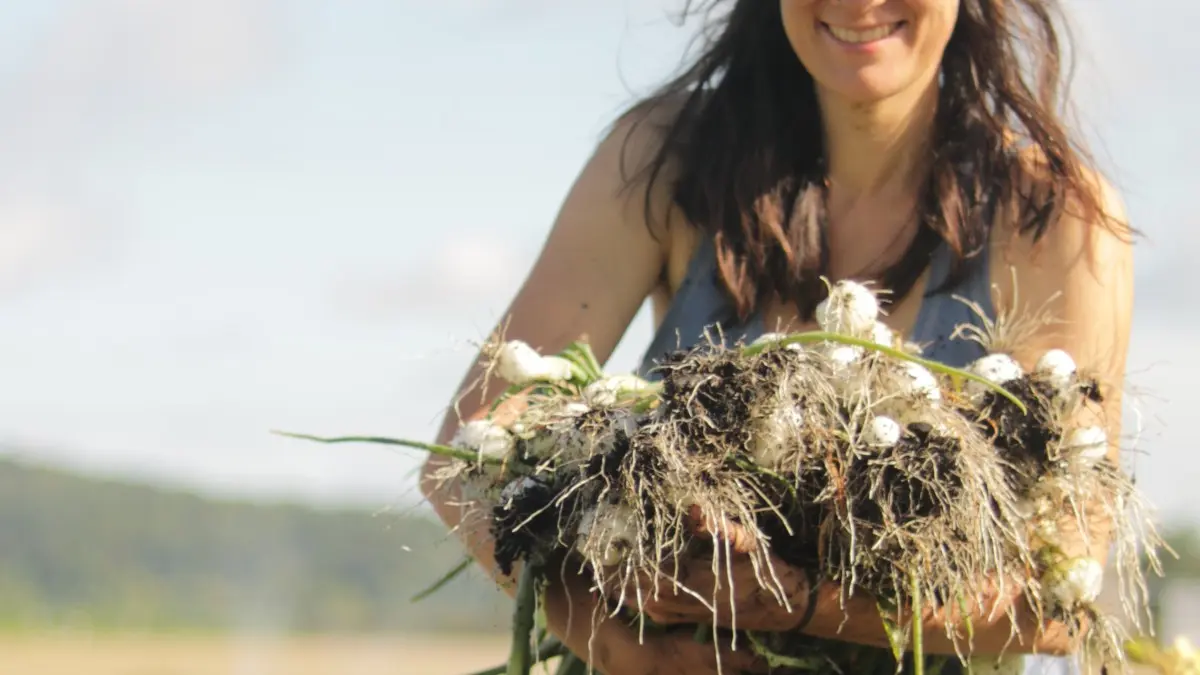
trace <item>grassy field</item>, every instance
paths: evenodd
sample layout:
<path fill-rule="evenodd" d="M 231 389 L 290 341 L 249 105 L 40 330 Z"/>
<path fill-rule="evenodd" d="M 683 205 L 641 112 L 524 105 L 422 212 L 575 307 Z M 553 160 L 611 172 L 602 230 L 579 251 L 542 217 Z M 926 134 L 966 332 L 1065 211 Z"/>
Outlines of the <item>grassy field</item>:
<path fill-rule="evenodd" d="M 413 635 L 396 637 L 348 638 L 339 637 L 286 639 L 259 638 L 145 637 L 115 636 L 92 637 L 72 636 L 38 636 L 0 637 L 0 675 L 462 675 L 504 662 L 507 654 L 507 637 L 502 635 L 471 636 Z"/>
<path fill-rule="evenodd" d="M 505 635 L 453 636 L 439 634 L 365 638 L 343 637 L 297 638 L 290 639 L 218 637 L 54 636 L 0 636 L 0 675 L 465 675 L 501 664 L 507 659 L 508 639 Z M 1131 669 L 1132 675 L 1153 675 L 1153 669 L 1137 667 Z M 547 670 L 534 668 L 539 675 Z"/>

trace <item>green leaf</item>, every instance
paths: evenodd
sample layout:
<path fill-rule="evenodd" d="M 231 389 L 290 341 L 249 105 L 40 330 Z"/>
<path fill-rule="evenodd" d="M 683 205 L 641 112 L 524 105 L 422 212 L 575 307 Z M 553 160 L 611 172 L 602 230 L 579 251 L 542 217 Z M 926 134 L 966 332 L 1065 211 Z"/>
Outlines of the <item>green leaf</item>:
<path fill-rule="evenodd" d="M 537 577 L 536 566 L 526 562 L 520 573 L 513 615 L 512 639 L 506 675 L 529 675 L 533 660 L 530 651 L 530 643 L 535 624 L 535 619 L 537 592 Z"/>
<path fill-rule="evenodd" d="M 882 598 L 877 600 L 877 607 L 895 660 L 900 663 L 903 658 L 907 633 L 899 624 L 890 618 L 896 611 L 895 604 Z"/>
<path fill-rule="evenodd" d="M 914 574 L 910 581 L 910 592 L 912 596 L 912 628 L 914 667 L 914 675 L 925 675 L 925 665 L 923 642 L 922 600 L 921 589 L 918 576 Z"/>
<path fill-rule="evenodd" d="M 504 464 L 503 460 L 494 458 L 482 458 L 482 462 L 478 453 L 468 450 L 443 445 L 426 443 L 412 440 L 381 437 L 351 436 L 345 437 L 324 437 L 274 430 L 270 433 L 286 437 L 317 442 L 327 444 L 352 443 L 361 443 L 378 444 L 404 447 L 426 451 L 432 454 L 456 459 L 475 464 Z"/>
<path fill-rule="evenodd" d="M 956 389 L 961 389 L 963 380 L 969 380 L 983 385 L 1009 400 L 1024 414 L 1029 414 L 1026 406 L 1007 389 L 971 372 L 910 354 L 906 352 L 868 340 L 825 331 L 814 331 L 792 334 L 773 342 L 753 344 L 741 349 L 745 355 L 757 355 L 769 347 L 785 347 L 791 344 L 801 344 L 827 341 L 865 348 L 886 354 L 894 358 L 919 364 L 932 371 L 947 375 Z"/>
<path fill-rule="evenodd" d="M 752 633 L 746 632 L 746 636 L 750 643 L 754 653 L 767 661 L 768 669 L 773 670 L 783 668 L 791 668 L 806 671 L 817 671 L 828 662 L 826 658 L 817 656 L 805 657 L 796 657 L 778 654 L 768 647 Z"/>
<path fill-rule="evenodd" d="M 588 366 L 589 370 L 597 379 L 603 376 L 603 368 L 591 347 L 590 344 L 584 341 L 577 342 L 578 348 Z"/>
<path fill-rule="evenodd" d="M 652 394 L 642 396 L 641 398 L 637 399 L 632 407 L 633 412 L 637 414 L 647 413 L 660 399 L 658 394 L 662 387 L 658 387 L 654 389 Z"/>
<path fill-rule="evenodd" d="M 466 556 L 461 562 L 436 581 L 433 585 L 413 596 L 410 601 L 414 603 L 419 602 L 424 599 L 435 593 L 446 585 L 455 578 L 470 568 L 474 560 L 471 556 Z"/>
<path fill-rule="evenodd" d="M 581 381 L 576 383 L 583 387 L 603 377 L 603 370 L 589 344 L 583 341 L 576 341 L 569 344 L 558 356 L 568 360 L 581 371 Z"/>
<path fill-rule="evenodd" d="M 960 591 L 957 595 L 957 599 L 960 610 L 962 611 L 969 641 L 973 644 L 974 636 L 973 622 L 969 612 L 964 597 Z"/>
<path fill-rule="evenodd" d="M 557 675 L 588 675 L 587 664 L 578 657 L 571 653 L 567 653 L 563 658 L 559 666 L 554 673 Z"/>

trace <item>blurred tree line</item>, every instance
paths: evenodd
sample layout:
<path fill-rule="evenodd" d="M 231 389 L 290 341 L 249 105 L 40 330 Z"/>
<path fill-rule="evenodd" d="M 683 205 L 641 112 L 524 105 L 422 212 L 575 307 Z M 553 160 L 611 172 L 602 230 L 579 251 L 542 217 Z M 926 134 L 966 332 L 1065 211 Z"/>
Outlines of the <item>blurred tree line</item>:
<path fill-rule="evenodd" d="M 409 599 L 462 560 L 463 549 L 439 524 L 418 516 L 220 501 L 138 485 L 111 482 L 0 459 L 0 630 L 44 630 L 52 627 L 109 630 L 316 632 L 371 632 L 429 630 L 506 630 L 511 615 L 507 598 L 474 570 L 417 604 Z"/>
<path fill-rule="evenodd" d="M 1178 526 L 1164 530 L 1164 535 L 1177 557 L 1165 552 L 1160 556 L 1163 567 L 1165 579 L 1200 579 L 1200 529 L 1193 527 Z"/>
<path fill-rule="evenodd" d="M 40 630 L 69 627 L 102 630 L 324 632 L 451 631 L 508 630 L 511 604 L 475 569 L 417 604 L 409 600 L 463 560 L 463 548 L 438 523 L 418 516 L 220 501 L 138 485 L 112 482 L 0 459 L 0 630 Z M 1168 579 L 1200 578 L 1200 531 L 1180 528 L 1167 532 L 1178 558 L 1163 556 Z"/>

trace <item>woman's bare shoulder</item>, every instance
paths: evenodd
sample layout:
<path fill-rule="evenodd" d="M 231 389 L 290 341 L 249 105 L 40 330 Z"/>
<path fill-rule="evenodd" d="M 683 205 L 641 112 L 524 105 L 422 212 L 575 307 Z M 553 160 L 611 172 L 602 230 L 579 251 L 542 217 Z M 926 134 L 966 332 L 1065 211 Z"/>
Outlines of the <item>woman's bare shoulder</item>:
<path fill-rule="evenodd" d="M 1087 200 L 1068 199 L 1055 222 L 1049 223 L 1036 242 L 1031 233 L 1023 233 L 1012 223 L 1003 224 L 1004 230 L 995 233 L 996 246 L 992 274 L 997 293 L 997 310 L 1022 313 L 1045 310 L 1053 321 L 1031 337 L 1028 346 L 1032 356 L 1040 350 L 1056 347 L 1065 349 L 1113 380 L 1119 379 L 1123 371 L 1132 320 L 1134 270 L 1132 238 L 1124 204 L 1117 190 L 1100 173 L 1088 172 L 1083 185 L 1093 191 Z"/>
<path fill-rule="evenodd" d="M 652 192 L 650 214 L 630 187 L 630 171 L 638 169 L 652 146 L 651 129 L 629 115 L 618 120 L 597 144 L 568 188 L 538 255 L 492 332 L 507 339 L 524 341 L 543 353 L 557 353 L 575 340 L 587 339 L 600 361 L 606 361 L 647 299 L 658 292 L 671 256 L 673 238 L 658 236 L 651 229 L 656 209 L 663 209 Z M 483 394 L 473 386 L 482 373 L 481 363 L 475 363 L 461 382 L 459 410 L 468 417 L 484 405 Z M 447 439 L 458 423 L 452 414 L 445 420 L 440 438 Z"/>
<path fill-rule="evenodd" d="M 640 207 L 650 206 L 649 216 L 653 222 L 644 223 L 657 233 L 668 233 L 673 220 L 678 220 L 672 197 L 673 187 L 679 175 L 677 160 L 663 150 L 673 126 L 684 108 L 685 100 L 679 96 L 646 99 L 633 106 L 617 119 L 609 132 L 605 141 L 619 147 L 620 157 L 619 167 L 620 179 L 627 196 Z"/>
<path fill-rule="evenodd" d="M 670 130 L 688 101 L 683 94 L 645 100 L 634 106 L 617 120 L 608 136 L 610 141 L 622 145 L 621 173 L 628 219 L 649 230 L 662 247 L 664 265 L 657 301 L 669 298 L 681 281 L 699 240 L 699 232 L 681 212 L 674 200 L 674 188 L 679 177 L 679 167 L 677 159 L 662 151 Z"/>
<path fill-rule="evenodd" d="M 1067 273 L 1105 276 L 1120 273 L 1125 267 L 1119 263 L 1131 261 L 1134 231 L 1129 222 L 1124 202 L 1118 190 L 1097 170 L 1083 168 L 1079 188 L 1083 193 L 1068 193 L 1061 196 L 1061 207 L 1054 221 L 1035 233 L 1021 229 L 1022 218 L 998 223 L 994 238 L 999 243 L 1007 264 L 1022 267 L 1044 267 Z M 1049 181 L 1046 175 L 1046 165 L 1040 153 L 1030 150 L 1021 153 L 1023 174 L 1021 189 L 1023 195 L 1035 197 L 1044 192 Z"/>

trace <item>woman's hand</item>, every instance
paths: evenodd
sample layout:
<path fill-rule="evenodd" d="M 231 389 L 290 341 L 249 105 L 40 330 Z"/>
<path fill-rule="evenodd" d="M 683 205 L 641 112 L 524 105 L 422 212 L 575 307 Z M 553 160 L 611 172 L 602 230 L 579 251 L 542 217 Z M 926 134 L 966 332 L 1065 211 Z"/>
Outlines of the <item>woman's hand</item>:
<path fill-rule="evenodd" d="M 703 643 L 695 640 L 692 630 L 644 632 L 640 637 L 637 624 L 630 625 L 620 619 L 606 617 L 597 625 L 594 620 L 599 598 L 588 590 L 582 577 L 552 578 L 544 597 L 546 613 L 552 631 L 576 655 L 607 675 L 709 675 L 737 673 L 768 673 L 765 661 L 753 654 L 745 641 L 741 641 L 735 652 L 726 640 Z"/>
<path fill-rule="evenodd" d="M 803 572 L 772 556 L 768 564 L 774 568 L 774 573 L 764 565 L 757 570 L 751 555 L 735 552 L 731 557 L 721 556 L 718 569 L 714 570 L 714 558 L 710 554 L 682 559 L 659 572 L 656 588 L 654 579 L 642 578 L 630 582 L 625 590 L 623 601 L 629 608 L 643 613 L 652 621 L 659 624 L 713 624 L 723 627 L 772 632 L 785 632 L 798 628 L 805 610 L 808 585 Z"/>
<path fill-rule="evenodd" d="M 768 673 L 765 660 L 752 654 L 748 642 L 742 640 L 737 651 L 731 650 L 727 642 L 715 645 L 711 642 L 704 643 L 696 640 L 691 631 L 680 631 L 650 635 L 646 634 L 639 643 L 636 627 L 617 626 L 613 632 L 598 634 L 590 646 L 593 666 L 604 675 L 702 675 Z M 586 662 L 588 651 L 580 655 Z"/>
<path fill-rule="evenodd" d="M 735 523 L 727 523 L 716 532 L 705 521 L 697 509 L 693 509 L 689 521 L 694 534 L 712 536 L 717 555 L 703 554 L 671 561 L 652 578 L 649 574 L 633 579 L 625 587 L 622 600 L 625 605 L 644 614 L 653 622 L 664 625 L 683 624 L 704 624 L 732 628 L 772 632 L 782 632 L 797 629 L 805 613 L 810 589 L 807 574 L 770 554 L 755 565 L 755 543 L 750 535 Z"/>
<path fill-rule="evenodd" d="M 694 533 L 713 537 L 714 548 L 721 552 L 719 574 L 713 571 L 713 557 L 705 554 L 680 559 L 658 573 L 658 595 L 650 578 L 644 577 L 630 582 L 623 590 L 621 601 L 631 609 L 644 613 L 650 620 L 663 625 L 692 624 L 716 625 L 722 628 L 768 632 L 802 632 L 813 637 L 856 643 L 884 649 L 891 648 L 875 600 L 864 592 L 845 597 L 839 583 L 825 582 L 813 588 L 808 574 L 772 555 L 767 556 L 773 571 L 763 566 L 757 572 L 751 553 L 758 547 L 751 534 L 735 523 L 725 523 L 719 528 L 710 527 L 695 509 L 687 519 Z M 1019 599 L 1019 587 L 1011 582 L 1003 593 L 994 583 L 986 601 L 980 606 L 966 600 L 980 653 L 998 653 L 1004 649 L 1029 650 L 1033 645 L 1009 645 L 1013 626 L 1006 610 Z M 935 613 L 925 607 L 924 614 L 926 654 L 954 654 L 959 646 L 944 633 L 947 621 L 962 621 L 960 608 L 947 608 Z M 1045 653 L 1063 653 L 1066 642 L 1061 625 L 1034 626 L 1031 612 L 1018 612 L 1023 634 L 1038 634 L 1037 649 Z M 787 606 L 776 593 L 787 599 Z"/>

